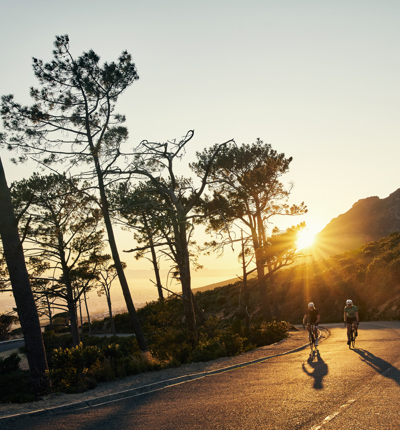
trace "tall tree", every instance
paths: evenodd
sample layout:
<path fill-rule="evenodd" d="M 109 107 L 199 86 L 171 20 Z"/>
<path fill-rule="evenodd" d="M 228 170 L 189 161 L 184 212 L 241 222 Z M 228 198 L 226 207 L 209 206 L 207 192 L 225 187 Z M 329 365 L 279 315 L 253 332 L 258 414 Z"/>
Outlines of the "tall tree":
<path fill-rule="evenodd" d="M 116 330 L 113 316 L 111 294 L 111 289 L 113 282 L 117 276 L 116 270 L 114 265 L 110 263 L 111 257 L 109 256 L 103 256 L 99 269 L 98 284 L 101 287 L 96 291 L 99 297 L 104 294 L 106 297 L 109 314 L 111 331 L 114 336 L 116 335 Z"/>
<path fill-rule="evenodd" d="M 25 341 L 27 351 L 27 355 L 34 392 L 37 399 L 49 390 L 49 383 L 46 372 L 48 370 L 43 340 L 41 332 L 39 319 L 32 291 L 30 287 L 29 278 L 25 263 L 24 255 L 22 246 L 18 232 L 18 227 L 12 204 L 10 192 L 7 184 L 4 170 L 0 157 L 0 233 L 3 245 L 4 253 L 11 282 L 20 322 Z"/>
<path fill-rule="evenodd" d="M 135 309 L 120 258 L 110 217 L 106 192 L 108 173 L 119 157 L 121 144 L 127 140 L 128 132 L 124 125 L 125 117 L 115 112 L 115 106 L 119 97 L 138 77 L 135 66 L 129 53 L 124 51 L 116 62 L 106 63 L 101 67 L 99 57 L 92 49 L 76 58 L 70 52 L 69 39 L 66 35 L 56 37 L 53 54 L 54 58 L 49 64 L 33 57 L 33 68 L 40 85 L 39 89 L 31 88 L 30 93 L 35 100 L 35 105 L 25 107 L 15 102 L 12 95 L 3 96 L 1 111 L 5 128 L 11 135 L 9 139 L 4 135 L 0 135 L 0 142 L 12 150 L 20 150 L 20 162 L 29 157 L 43 164 L 69 163 L 71 168 L 79 165 L 92 166 L 92 170 L 82 174 L 96 179 L 98 191 L 100 195 L 101 209 L 107 231 L 109 244 L 120 283 L 139 346 L 142 351 L 147 351 L 147 347 Z"/>
<path fill-rule="evenodd" d="M 199 215 L 193 212 L 206 187 L 209 173 L 212 164 L 219 151 L 228 143 L 216 144 L 209 154 L 209 160 L 205 163 L 203 171 L 197 176 L 198 184 L 196 185 L 192 179 L 178 176 L 176 163 L 183 157 L 187 145 L 194 135 L 194 131 L 190 131 L 179 141 L 173 140 L 162 143 L 156 142 L 142 141 L 136 151 L 136 155 L 126 170 L 127 174 L 144 177 L 148 179 L 150 193 L 157 193 L 162 203 L 161 207 L 169 221 L 172 228 L 173 241 L 171 243 L 171 250 L 179 272 L 179 278 L 182 288 L 182 298 L 184 306 L 185 317 L 189 333 L 193 341 L 197 340 L 196 311 L 191 286 L 190 252 L 189 248 L 191 243 L 195 220 Z"/>
<path fill-rule="evenodd" d="M 24 233 L 27 245 L 25 253 L 32 268 L 37 273 L 50 271 L 58 281 L 57 285 L 51 287 L 51 296 L 60 298 L 66 302 L 68 310 L 74 345 L 78 345 L 80 341 L 77 322 L 76 305 L 80 297 L 87 289 L 92 279 L 96 276 L 97 257 L 103 248 L 103 231 L 100 224 L 101 220 L 101 214 L 94 199 L 79 186 L 78 180 L 55 174 L 44 176 L 34 174 L 31 178 L 17 182 L 13 184 L 12 195 L 16 204 L 24 209 L 20 224 L 20 228 Z"/>
<path fill-rule="evenodd" d="M 157 288 L 159 299 L 163 300 L 164 298 L 160 272 L 160 255 L 166 254 L 165 247 L 168 246 L 172 239 L 172 227 L 162 199 L 152 185 L 151 182 L 132 185 L 129 181 L 123 181 L 114 186 L 109 194 L 110 206 L 113 212 L 119 221 L 123 223 L 123 227 L 133 231 L 133 239 L 138 244 L 137 248 L 132 249 L 128 252 L 135 252 L 134 257 L 138 260 L 142 258 L 147 258 L 152 264 L 156 281 L 154 282 Z"/>
<path fill-rule="evenodd" d="M 214 196 L 204 199 L 203 209 L 207 215 L 209 231 L 223 231 L 228 234 L 232 229 L 235 222 L 239 222 L 252 241 L 259 286 L 261 306 L 265 320 L 272 320 L 269 294 L 266 281 L 265 272 L 266 268 L 270 270 L 271 277 L 274 258 L 272 232 L 270 228 L 273 216 L 293 216 L 306 213 L 307 209 L 304 203 L 289 205 L 290 188 L 286 189 L 280 179 L 282 175 L 288 172 L 292 157 L 288 158 L 272 149 L 271 145 L 258 139 L 255 143 L 238 146 L 232 143 L 223 147 L 215 157 L 214 152 L 216 148 L 207 149 L 198 154 L 198 161 L 190 166 L 197 172 L 210 171 L 209 178 L 209 186 Z"/>

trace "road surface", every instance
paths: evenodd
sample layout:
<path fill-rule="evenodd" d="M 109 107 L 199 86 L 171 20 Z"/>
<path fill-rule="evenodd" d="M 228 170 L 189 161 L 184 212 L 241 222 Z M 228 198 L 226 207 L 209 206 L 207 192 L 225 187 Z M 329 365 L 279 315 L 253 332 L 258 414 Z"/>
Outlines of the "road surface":
<path fill-rule="evenodd" d="M 318 356 L 310 357 L 308 350 L 272 358 L 262 362 L 139 396 L 77 411 L 64 412 L 54 416 L 45 415 L 8 421 L 0 425 L 4 429 L 62 430 L 67 429 L 81 430 L 116 429 L 160 430 L 191 429 L 220 429 L 331 430 L 400 429 L 400 410 L 399 406 L 400 384 L 400 322 L 361 323 L 355 349 L 351 351 L 346 344 L 345 329 L 338 325 L 327 325 L 331 334 L 329 338 L 320 344 Z"/>

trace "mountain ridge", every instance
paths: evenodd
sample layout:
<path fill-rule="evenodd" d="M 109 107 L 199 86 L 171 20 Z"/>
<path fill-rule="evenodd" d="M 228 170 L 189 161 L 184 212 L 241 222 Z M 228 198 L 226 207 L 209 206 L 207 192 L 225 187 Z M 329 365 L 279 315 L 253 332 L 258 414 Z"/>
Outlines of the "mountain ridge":
<path fill-rule="evenodd" d="M 387 197 L 382 199 L 376 196 L 369 197 L 359 200 L 346 212 L 333 219 L 316 235 L 315 242 L 322 250 L 322 254 L 331 255 L 356 248 L 370 242 L 376 241 L 392 233 L 400 230 L 400 187 Z"/>

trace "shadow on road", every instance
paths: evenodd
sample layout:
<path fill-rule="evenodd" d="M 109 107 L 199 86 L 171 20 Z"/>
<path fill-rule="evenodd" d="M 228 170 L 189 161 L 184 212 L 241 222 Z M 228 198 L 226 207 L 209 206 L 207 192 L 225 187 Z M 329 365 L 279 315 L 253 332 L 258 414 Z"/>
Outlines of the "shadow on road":
<path fill-rule="evenodd" d="M 400 370 L 393 366 L 388 362 L 382 359 L 363 349 L 354 349 L 353 351 L 359 355 L 361 360 L 367 364 L 371 367 L 378 373 L 387 378 L 393 379 L 400 386 Z"/>
<path fill-rule="evenodd" d="M 318 350 L 316 355 L 310 355 L 307 361 L 307 365 L 313 370 L 309 371 L 304 363 L 302 365 L 302 369 L 306 374 L 314 379 L 313 388 L 318 390 L 323 389 L 323 379 L 328 373 L 328 366 L 323 360 Z"/>

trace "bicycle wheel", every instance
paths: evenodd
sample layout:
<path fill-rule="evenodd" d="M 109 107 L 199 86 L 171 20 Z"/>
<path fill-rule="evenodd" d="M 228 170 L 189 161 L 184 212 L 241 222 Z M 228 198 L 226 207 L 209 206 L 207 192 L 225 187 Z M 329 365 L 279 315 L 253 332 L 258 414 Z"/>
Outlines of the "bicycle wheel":
<path fill-rule="evenodd" d="M 351 345 L 353 349 L 355 346 L 355 332 L 353 327 L 351 330 Z"/>
<path fill-rule="evenodd" d="M 310 345 L 311 355 L 314 351 L 314 349 L 315 341 L 314 336 L 311 332 L 310 334 L 309 345 Z"/>
<path fill-rule="evenodd" d="M 317 348 L 316 349 L 315 340 L 314 327 L 315 326 L 311 325 L 310 330 L 310 346 L 311 354 L 314 354 Z"/>

